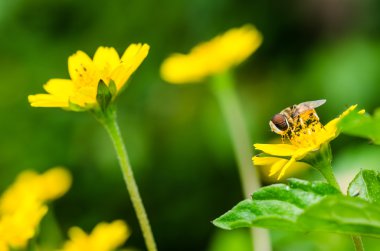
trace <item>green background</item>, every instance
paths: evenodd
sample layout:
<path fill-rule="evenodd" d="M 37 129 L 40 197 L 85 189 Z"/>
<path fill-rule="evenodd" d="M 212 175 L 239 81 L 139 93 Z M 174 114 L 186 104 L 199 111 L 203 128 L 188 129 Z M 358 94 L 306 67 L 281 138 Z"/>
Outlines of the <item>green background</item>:
<path fill-rule="evenodd" d="M 92 56 L 98 46 L 114 46 L 120 54 L 132 42 L 147 42 L 151 47 L 148 57 L 129 82 L 129 86 L 117 101 L 119 120 L 135 174 L 160 250 L 209 250 L 214 251 L 233 250 L 247 250 L 247 231 L 220 231 L 209 222 L 243 199 L 229 135 L 218 106 L 207 84 L 177 86 L 165 83 L 159 76 L 159 68 L 162 61 L 173 52 L 187 52 L 199 42 L 207 40 L 227 29 L 249 23 L 253 24 L 263 33 L 264 41 L 258 51 L 234 71 L 238 89 L 253 143 L 264 143 L 277 138 L 269 129 L 268 122 L 271 116 L 287 106 L 309 100 L 327 99 L 327 103 L 317 111 L 324 124 L 354 103 L 371 112 L 379 106 L 380 82 L 380 20 L 379 16 L 380 2 L 373 0 L 356 1 L 350 0 L 257 1 L 207 0 L 180 1 L 170 0 L 153 1 L 145 0 L 134 1 L 22 0 L 0 0 L 0 133 L 0 188 L 5 189 L 22 169 L 42 171 L 60 164 L 70 169 L 75 181 L 67 195 L 51 204 L 51 213 L 45 220 L 41 238 L 47 236 L 44 246 L 49 247 L 65 237 L 69 226 L 77 225 L 88 231 L 98 222 L 122 219 L 127 221 L 133 232 L 125 247 L 145 249 L 140 231 L 124 185 L 111 143 L 103 129 L 89 113 L 66 112 L 60 109 L 30 108 L 26 95 L 43 92 L 42 86 L 49 78 L 68 78 L 67 57 L 81 49 Z M 380 150 L 366 141 L 342 136 L 333 142 L 334 165 L 342 180 L 350 180 L 359 168 L 379 169 Z M 353 250 L 349 237 L 336 235 L 288 233 L 272 231 L 274 250 Z M 378 240 L 364 239 L 367 250 L 377 250 Z M 320 179 L 314 170 L 308 170 L 296 177 Z"/>

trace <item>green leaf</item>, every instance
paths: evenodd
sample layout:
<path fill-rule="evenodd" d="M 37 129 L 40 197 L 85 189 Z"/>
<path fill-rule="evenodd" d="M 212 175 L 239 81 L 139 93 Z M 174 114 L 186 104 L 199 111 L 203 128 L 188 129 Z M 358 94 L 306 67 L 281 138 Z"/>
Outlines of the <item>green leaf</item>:
<path fill-rule="evenodd" d="M 105 112 L 111 102 L 112 98 L 112 94 L 110 88 L 101 80 L 100 80 L 98 85 L 97 94 L 96 98 L 99 105 L 102 111 Z"/>
<path fill-rule="evenodd" d="M 380 208 L 379 204 L 366 201 L 361 198 L 344 196 L 337 190 L 327 183 L 317 182 L 311 182 L 294 179 L 290 179 L 288 185 L 278 184 L 262 188 L 253 194 L 251 199 L 245 200 L 239 203 L 229 211 L 213 221 L 216 226 L 227 230 L 243 227 L 259 227 L 286 230 L 291 230 L 307 232 L 316 231 L 332 232 L 339 233 L 380 237 Z M 373 179 L 374 175 L 364 172 L 364 180 L 368 181 Z M 368 197 L 379 199 L 376 195 L 371 195 Z M 370 194 L 374 193 L 377 188 L 374 188 Z M 378 178 L 377 172 L 375 177 Z"/>
<path fill-rule="evenodd" d="M 295 224 L 297 217 L 303 210 L 289 203 L 285 202 L 272 200 L 262 201 L 255 201 L 251 199 L 248 199 L 241 202 L 231 210 L 220 217 L 213 221 L 213 224 L 221 228 L 229 230 L 242 227 L 250 227 L 254 226 L 267 228 L 292 230 L 296 230 L 296 224 Z"/>
<path fill-rule="evenodd" d="M 252 199 L 248 199 L 241 202 L 231 210 L 212 222 L 217 226 L 224 229 L 232 229 L 240 227 L 244 227 L 257 226 L 262 227 L 288 230 L 292 229 L 296 230 L 298 227 L 296 223 L 297 218 L 304 210 L 308 205 L 316 203 L 320 200 L 327 194 L 338 194 L 339 192 L 334 187 L 322 182 L 311 182 L 295 179 L 289 179 L 289 185 L 281 184 L 276 184 L 262 188 L 253 194 Z"/>
<path fill-rule="evenodd" d="M 380 172 L 372 170 L 361 170 L 355 177 L 351 182 L 348 188 L 347 194 L 352 197 L 359 197 L 370 202 L 380 203 Z"/>
<path fill-rule="evenodd" d="M 356 112 L 352 112 L 347 115 L 340 120 L 339 125 L 341 132 L 344 133 L 355 136 L 367 138 L 371 139 L 375 144 L 380 144 L 380 108 L 378 108 L 372 117 L 366 113 L 360 114 Z"/>
<path fill-rule="evenodd" d="M 380 205 L 368 202 L 360 198 L 355 198 L 339 195 L 332 195 L 325 198 L 319 202 L 311 206 L 302 214 L 298 218 L 298 224 L 303 231 L 319 231 L 340 233 L 354 235 L 361 235 L 373 237 L 380 237 Z"/>

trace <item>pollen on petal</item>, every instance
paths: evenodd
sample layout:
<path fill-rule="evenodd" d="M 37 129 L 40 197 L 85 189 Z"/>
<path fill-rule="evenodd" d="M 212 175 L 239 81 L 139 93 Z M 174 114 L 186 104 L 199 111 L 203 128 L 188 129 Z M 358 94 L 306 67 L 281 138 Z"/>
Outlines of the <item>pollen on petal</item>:
<path fill-rule="evenodd" d="M 100 78 L 100 74 L 95 67 L 90 57 L 85 53 L 81 51 L 77 51 L 76 53 L 69 57 L 68 62 L 68 67 L 70 76 L 72 80 L 77 87 L 91 86 L 92 88 L 96 88 Z"/>

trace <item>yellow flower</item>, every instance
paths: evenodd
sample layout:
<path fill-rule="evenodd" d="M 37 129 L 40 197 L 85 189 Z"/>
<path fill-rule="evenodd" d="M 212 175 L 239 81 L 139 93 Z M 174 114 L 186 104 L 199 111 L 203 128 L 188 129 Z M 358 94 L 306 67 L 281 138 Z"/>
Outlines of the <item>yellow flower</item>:
<path fill-rule="evenodd" d="M 54 168 L 40 175 L 31 171 L 26 171 L 20 174 L 16 180 L 3 194 L 0 199 L 0 250 L 8 250 L 8 247 L 17 248 L 21 248 L 25 247 L 27 243 L 35 234 L 40 221 L 47 212 L 48 208 L 44 203 L 49 200 L 55 199 L 63 195 L 68 189 L 71 183 L 71 178 L 68 172 L 61 168 Z"/>
<path fill-rule="evenodd" d="M 193 48 L 189 54 L 173 54 L 164 61 L 161 67 L 161 75 L 163 79 L 171 83 L 178 84 L 190 82 L 199 82 L 208 76 L 223 72 L 232 67 L 239 64 L 251 55 L 260 45 L 262 41 L 262 36 L 256 28 L 250 25 L 242 26 L 244 27 L 231 29 L 223 34 L 216 37 L 207 42 L 202 43 Z"/>
<path fill-rule="evenodd" d="M 301 161 L 309 163 L 307 157 L 310 154 L 316 153 L 339 135 L 339 131 L 337 125 L 340 120 L 355 109 L 356 105 L 350 107 L 337 118 L 334 119 L 324 126 L 320 122 L 312 125 L 312 128 L 308 127 L 303 128 L 299 133 L 293 135 L 289 140 L 289 144 L 254 144 L 255 149 L 260 150 L 266 154 L 266 156 L 260 156 L 260 155 L 253 157 L 253 163 L 258 166 L 271 165 L 270 176 L 278 174 L 278 180 L 284 175 L 287 169 L 297 161 Z"/>
<path fill-rule="evenodd" d="M 125 222 L 121 220 L 117 220 L 110 223 L 100 223 L 93 229 L 92 233 L 88 235 L 84 231 L 77 227 L 74 227 L 69 230 L 69 234 L 70 240 L 64 244 L 63 251 L 82 251 L 86 250 L 97 251 L 111 251 L 122 245 L 126 241 L 130 234 L 130 232 Z"/>
<path fill-rule="evenodd" d="M 27 242 L 35 236 L 37 228 L 43 216 L 47 213 L 48 209 L 47 206 L 40 203 L 34 200 L 20 202 L 20 208 L 12 212 L 5 213 L 1 213 L 0 218 L 0 247 L 5 247 L 4 250 L 8 250 L 9 247 L 16 248 L 24 248 L 27 244 Z"/>
<path fill-rule="evenodd" d="M 78 51 L 68 59 L 68 67 L 70 79 L 50 79 L 43 87 L 49 94 L 43 94 L 29 95 L 28 99 L 32 107 L 60 107 L 74 110 L 83 109 L 90 109 L 97 106 L 97 94 L 99 81 L 103 81 L 111 89 L 113 84 L 117 95 L 120 92 L 131 75 L 141 64 L 148 54 L 149 48 L 148 44 L 131 44 L 125 51 L 121 59 L 115 49 L 111 47 L 99 47 L 95 53 L 93 60 L 84 52 Z"/>

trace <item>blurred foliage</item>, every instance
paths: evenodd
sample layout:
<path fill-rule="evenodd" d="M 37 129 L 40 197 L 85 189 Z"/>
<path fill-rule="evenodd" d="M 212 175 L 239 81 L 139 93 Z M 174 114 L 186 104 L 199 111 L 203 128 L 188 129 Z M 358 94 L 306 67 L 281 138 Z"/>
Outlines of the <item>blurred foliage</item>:
<path fill-rule="evenodd" d="M 352 0 L 254 1 L 211 0 L 177 1 L 172 0 L 152 1 L 148 0 L 130 1 L 20 0 L 4 1 L 0 3 L 0 73 L 2 77 L 0 88 L 1 137 L 0 144 L 0 188 L 4 189 L 20 171 L 28 168 L 40 171 L 56 165 L 66 165 L 73 173 L 74 183 L 68 194 L 54 204 L 54 216 L 64 236 L 70 226 L 77 225 L 88 231 L 99 221 L 110 221 L 120 218 L 128 222 L 133 232 L 126 246 L 143 249 L 143 243 L 138 225 L 126 192 L 111 143 L 104 131 L 88 113 L 67 112 L 57 109 L 38 109 L 29 107 L 26 95 L 41 92 L 43 83 L 54 77 L 68 78 L 67 57 L 77 50 L 83 50 L 92 55 L 99 45 L 114 46 L 120 54 L 131 42 L 148 42 L 151 46 L 151 53 L 133 77 L 128 88 L 118 100 L 119 119 L 134 170 L 158 243 L 159 250 L 206 250 L 216 228 L 209 222 L 242 199 L 236 166 L 227 130 L 215 100 L 206 85 L 173 86 L 163 82 L 158 74 L 161 61 L 172 52 L 186 52 L 194 45 L 228 29 L 250 22 L 262 32 L 264 39 L 262 47 L 244 64 L 235 71 L 239 91 L 252 137 L 250 141 L 264 143 L 276 137 L 269 129 L 268 122 L 271 116 L 287 106 L 305 101 L 326 98 L 328 102 L 317 110 L 323 123 L 342 112 L 347 106 L 357 103 L 371 114 L 379 104 L 377 95 L 380 91 L 378 64 L 380 60 L 380 20 L 378 16 L 380 2 L 373 0 L 356 1 Z M 280 238 L 273 235 L 275 250 L 349 250 L 345 238 L 341 242 L 327 235 L 308 235 L 304 238 L 287 233 Z M 342 138 L 333 143 L 333 152 L 337 154 L 335 164 L 345 170 L 349 169 L 358 155 L 365 162 L 366 151 L 353 147 L 359 142 Z M 366 250 L 376 250 L 379 241 L 365 240 Z M 370 163 L 379 163 L 380 155 L 372 154 Z M 324 245 L 328 242 L 336 246 L 331 249 Z"/>

